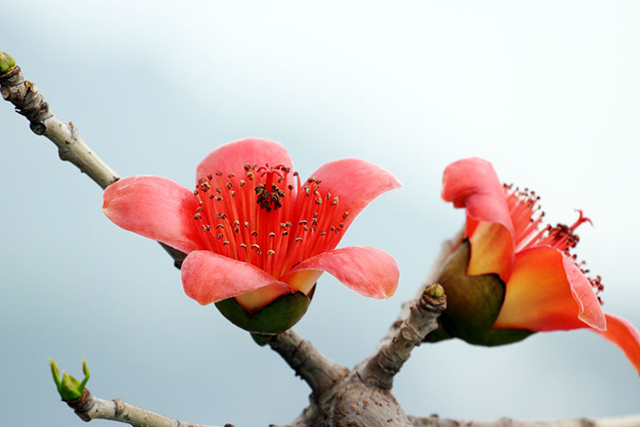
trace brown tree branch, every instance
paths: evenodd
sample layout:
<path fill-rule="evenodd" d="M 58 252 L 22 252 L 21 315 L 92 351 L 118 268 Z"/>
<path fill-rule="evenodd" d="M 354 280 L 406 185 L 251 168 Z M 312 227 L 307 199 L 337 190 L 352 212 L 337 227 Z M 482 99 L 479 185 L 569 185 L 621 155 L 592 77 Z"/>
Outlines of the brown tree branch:
<path fill-rule="evenodd" d="M 401 312 L 397 320 L 392 324 L 387 333 L 378 346 L 378 350 L 386 345 L 394 339 L 399 334 L 401 329 L 410 315 L 412 307 L 418 304 L 425 290 L 431 285 L 436 284 L 441 272 L 442 267 L 451 254 L 455 252 L 461 244 L 464 237 L 464 229 L 461 229 L 454 237 L 441 243 L 441 249 L 433 263 L 431 268 L 420 287 L 415 299 L 404 302 L 402 308 Z"/>
<path fill-rule="evenodd" d="M 322 395 L 330 389 L 349 374 L 349 369 L 332 361 L 319 351 L 315 346 L 292 330 L 288 330 L 273 337 L 269 342 L 269 346 L 280 355 L 295 372 L 299 376 L 310 386 L 315 395 Z"/>
<path fill-rule="evenodd" d="M 373 355 L 360 365 L 357 369 L 360 376 L 365 383 L 371 386 L 387 390 L 391 390 L 393 383 L 393 379 L 410 356 L 411 351 L 423 341 L 427 334 L 437 328 L 437 319 L 446 307 L 446 297 L 443 289 L 438 283 L 427 287 L 420 298 L 409 306 L 409 315 L 394 331 L 394 335 L 376 350 Z"/>
<path fill-rule="evenodd" d="M 640 414 L 621 417 L 596 419 L 582 418 L 577 418 L 557 420 L 534 421 L 528 421 L 516 420 L 508 418 L 502 418 L 496 421 L 485 422 L 469 421 L 461 421 L 449 419 L 442 419 L 438 417 L 427 417 L 423 418 L 413 417 L 409 417 L 414 427 L 640 427 Z"/>
<path fill-rule="evenodd" d="M 118 398 L 111 400 L 105 400 L 93 396 L 89 390 L 85 388 L 81 396 L 77 400 L 66 402 L 82 420 L 87 422 L 96 419 L 101 419 L 115 421 L 128 424 L 135 427 L 216 427 L 189 423 L 157 414 L 129 404 Z M 230 424 L 226 424 L 225 427 L 234 427 Z"/>

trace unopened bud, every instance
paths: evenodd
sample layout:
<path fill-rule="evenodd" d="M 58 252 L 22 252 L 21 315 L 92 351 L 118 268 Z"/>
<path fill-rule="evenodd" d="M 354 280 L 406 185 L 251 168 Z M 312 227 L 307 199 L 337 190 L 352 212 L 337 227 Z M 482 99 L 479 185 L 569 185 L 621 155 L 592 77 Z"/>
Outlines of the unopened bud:
<path fill-rule="evenodd" d="M 425 292 L 431 297 L 436 298 L 438 299 L 443 297 L 445 293 L 443 288 L 440 284 L 436 283 L 429 286 L 425 289 Z"/>
<path fill-rule="evenodd" d="M 12 56 L 7 53 L 0 51 L 0 74 L 4 74 L 5 73 L 10 69 L 14 67 L 16 63 L 14 58 Z"/>
<path fill-rule="evenodd" d="M 83 357 L 83 368 L 84 378 L 82 382 L 80 382 L 72 376 L 63 371 L 61 379 L 60 376 L 60 372 L 54 360 L 50 359 L 50 365 L 53 378 L 59 393 L 63 401 L 68 402 L 77 399 L 81 396 L 86 384 L 90 377 L 90 374 L 86 364 L 86 361 Z"/>
<path fill-rule="evenodd" d="M 505 294 L 505 284 L 497 274 L 490 274 L 471 276 L 466 275 L 470 253 L 470 247 L 468 242 L 464 242 L 457 251 L 452 254 L 446 262 L 439 277 L 438 282 L 444 289 L 447 299 L 447 308 L 440 316 L 441 329 L 427 336 L 427 341 L 437 341 L 441 339 L 456 337 L 472 344 L 487 346 L 493 346 L 507 344 L 523 340 L 534 332 L 518 329 L 496 329 L 492 328 L 501 310 Z"/>

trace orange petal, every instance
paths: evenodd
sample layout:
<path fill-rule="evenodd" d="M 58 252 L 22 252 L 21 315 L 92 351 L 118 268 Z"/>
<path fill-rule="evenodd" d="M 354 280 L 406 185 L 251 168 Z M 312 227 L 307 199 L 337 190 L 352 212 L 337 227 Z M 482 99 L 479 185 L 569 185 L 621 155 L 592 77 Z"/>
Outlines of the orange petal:
<path fill-rule="evenodd" d="M 479 222 L 469 239 L 471 250 L 467 271 L 467 275 L 482 275 L 492 273 L 497 274 L 506 283 L 510 277 L 513 266 L 513 240 L 508 230 L 501 223 Z"/>
<path fill-rule="evenodd" d="M 597 331 L 601 336 L 618 346 L 625 354 L 640 375 L 640 332 L 628 321 L 620 317 L 610 314 L 605 314 L 607 323 L 607 327 L 606 331 Z"/>
<path fill-rule="evenodd" d="M 494 327 L 501 328 L 517 328 L 538 331 L 567 330 L 590 327 L 603 332 L 606 326 L 606 321 L 596 296 L 588 280 L 571 259 L 555 248 L 546 246 L 529 249 L 516 254 L 514 268 L 510 279 L 506 286 L 506 293 L 503 305 Z"/>
<path fill-rule="evenodd" d="M 466 231 L 472 245 L 472 253 L 469 274 L 478 274 L 497 273 L 504 282 L 508 281 L 512 269 L 515 248 L 514 237 L 514 229 L 503 188 L 493 167 L 488 161 L 478 158 L 469 158 L 452 163 L 445 170 L 443 174 L 443 181 L 442 198 L 453 203 L 456 208 L 465 207 L 467 214 L 467 226 Z"/>

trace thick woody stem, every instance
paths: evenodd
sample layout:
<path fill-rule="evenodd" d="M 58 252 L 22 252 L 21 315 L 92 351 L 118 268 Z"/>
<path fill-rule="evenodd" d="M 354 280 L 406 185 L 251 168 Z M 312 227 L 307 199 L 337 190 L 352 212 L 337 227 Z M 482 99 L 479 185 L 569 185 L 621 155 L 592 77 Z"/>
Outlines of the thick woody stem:
<path fill-rule="evenodd" d="M 411 308 L 416 304 L 423 294 L 427 287 L 436 283 L 441 273 L 441 269 L 447 260 L 460 246 L 464 237 L 465 230 L 461 229 L 454 237 L 441 243 L 441 249 L 432 265 L 431 269 L 428 273 L 419 289 L 415 299 L 403 303 L 403 307 L 397 320 L 392 325 L 385 336 L 379 344 L 379 348 L 384 346 L 398 334 L 399 330 L 409 316 Z"/>
<path fill-rule="evenodd" d="M 640 426 L 640 415 L 630 415 L 630 416 L 611 418 L 595 419 L 579 418 L 543 421 L 523 421 L 507 418 L 503 418 L 496 421 L 487 422 L 463 421 L 433 417 L 420 418 L 416 417 L 409 417 L 414 427 L 636 427 Z"/>
<path fill-rule="evenodd" d="M 189 423 L 172 418 L 162 416 L 127 403 L 118 398 L 111 400 L 105 400 L 95 397 L 85 388 L 80 398 L 67 403 L 83 421 L 87 422 L 96 419 L 101 419 L 115 421 L 125 423 L 135 427 L 215 427 Z M 230 424 L 226 424 L 225 427 L 234 427 Z"/>
<path fill-rule="evenodd" d="M 299 376 L 310 386 L 316 396 L 319 396 L 331 389 L 334 385 L 347 376 L 350 372 L 347 368 L 332 361 L 319 351 L 315 346 L 292 330 L 288 330 L 277 335 L 269 341 L 269 346 L 279 354 L 296 373 Z"/>
<path fill-rule="evenodd" d="M 411 351 L 422 342 L 429 333 L 437 328 L 437 319 L 446 307 L 446 298 L 443 288 L 437 283 L 426 288 L 421 297 L 409 306 L 409 315 L 396 330 L 391 339 L 377 349 L 372 356 L 357 368 L 360 376 L 366 384 L 385 390 L 391 390 L 393 383 L 393 379 L 410 356 Z"/>
<path fill-rule="evenodd" d="M 24 115 L 30 122 L 30 129 L 38 135 L 43 135 L 52 141 L 58 148 L 61 159 L 72 163 L 87 175 L 103 189 L 119 179 L 118 175 L 96 155 L 89 149 L 80 136 L 77 129 L 72 123 L 66 124 L 61 122 L 51 111 L 48 104 L 38 90 L 37 85 L 25 80 L 19 66 L 14 66 L 0 76 L 0 91 L 4 99 L 10 102 L 15 106 L 18 113 Z"/>

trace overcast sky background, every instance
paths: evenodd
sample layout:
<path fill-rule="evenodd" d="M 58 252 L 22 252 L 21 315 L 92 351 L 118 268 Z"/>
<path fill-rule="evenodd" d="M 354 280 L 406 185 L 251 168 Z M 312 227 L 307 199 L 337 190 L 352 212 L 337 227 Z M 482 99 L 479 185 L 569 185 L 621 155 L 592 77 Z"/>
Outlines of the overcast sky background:
<path fill-rule="evenodd" d="M 623 1 L 471 2 L 326 2 L 84 1 L 25 1 L 0 3 L 0 49 L 13 54 L 28 80 L 35 82 L 61 121 L 73 121 L 88 145 L 122 176 L 145 174 L 166 176 L 191 188 L 197 162 L 216 146 L 251 135 L 283 142 L 302 176 L 307 176 L 325 162 L 344 157 L 361 157 L 393 171 L 405 185 L 373 202 L 351 227 L 341 244 L 378 246 L 396 257 L 402 274 L 398 293 L 387 302 L 363 299 L 327 275 L 321 278 L 311 309 L 295 329 L 334 360 L 350 368 L 369 354 L 397 315 L 401 302 L 413 296 L 441 243 L 461 227 L 464 215 L 439 199 L 441 174 L 448 162 L 476 155 L 492 161 L 502 180 L 538 191 L 549 222 L 573 223 L 581 207 L 596 226 L 581 226 L 577 253 L 605 283 L 604 309 L 640 324 L 638 163 L 640 128 L 640 3 Z M 0 379 L 0 425 L 80 426 L 84 424 L 59 400 L 48 370 L 47 357 L 80 377 L 83 354 L 93 374 L 88 386 L 95 395 L 107 399 L 120 397 L 132 404 L 194 423 L 246 426 L 290 423 L 307 404 L 309 389 L 272 350 L 256 346 L 247 334 L 230 324 L 212 307 L 203 307 L 183 294 L 179 273 L 158 244 L 118 228 L 103 216 L 101 189 L 71 165 L 58 160 L 56 149 L 47 139 L 35 136 L 8 103 L 0 103 Z M 507 416 L 527 419 L 623 415 L 640 411 L 640 379 L 620 350 L 589 331 L 537 334 L 520 344 L 487 350 L 457 341 L 419 347 L 397 378 L 393 392 L 408 414 L 489 420 Z"/>

